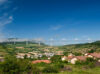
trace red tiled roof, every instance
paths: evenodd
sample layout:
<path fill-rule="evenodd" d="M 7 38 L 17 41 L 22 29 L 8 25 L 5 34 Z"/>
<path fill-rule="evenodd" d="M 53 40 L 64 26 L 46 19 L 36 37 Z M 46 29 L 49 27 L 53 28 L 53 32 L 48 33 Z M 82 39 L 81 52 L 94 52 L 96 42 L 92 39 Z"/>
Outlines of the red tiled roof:
<path fill-rule="evenodd" d="M 41 62 L 46 63 L 48 64 L 52 62 L 49 60 L 36 60 L 31 62 L 34 64 L 39 63 L 43 63 Z"/>
<path fill-rule="evenodd" d="M 90 55 L 97 58 L 100 58 L 100 53 L 91 53 Z"/>
<path fill-rule="evenodd" d="M 85 61 L 87 57 L 85 56 L 68 56 L 67 59 L 70 60 L 74 58 L 76 58 L 81 61 Z"/>
<path fill-rule="evenodd" d="M 74 57 L 81 61 L 84 61 L 88 58 L 85 56 L 78 56 Z"/>
<path fill-rule="evenodd" d="M 75 57 L 73 56 L 68 56 L 67 59 L 71 59 Z"/>

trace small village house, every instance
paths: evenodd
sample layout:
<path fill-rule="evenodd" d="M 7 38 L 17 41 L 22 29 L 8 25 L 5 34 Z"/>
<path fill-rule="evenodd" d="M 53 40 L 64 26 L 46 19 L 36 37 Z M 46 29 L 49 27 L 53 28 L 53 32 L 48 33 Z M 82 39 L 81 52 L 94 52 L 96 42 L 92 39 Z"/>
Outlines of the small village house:
<path fill-rule="evenodd" d="M 25 53 L 17 53 L 16 58 L 23 59 L 24 59 Z"/>
<path fill-rule="evenodd" d="M 87 57 L 85 56 L 72 56 L 74 57 L 69 57 L 68 60 L 68 62 L 72 63 L 70 64 L 75 64 L 77 60 L 78 61 L 86 61 Z"/>
<path fill-rule="evenodd" d="M 61 59 L 62 61 L 66 61 L 67 59 L 66 55 L 65 57 L 64 55 Z"/>
<path fill-rule="evenodd" d="M 65 51 L 58 51 L 57 50 L 56 55 L 64 55 L 63 52 Z"/>

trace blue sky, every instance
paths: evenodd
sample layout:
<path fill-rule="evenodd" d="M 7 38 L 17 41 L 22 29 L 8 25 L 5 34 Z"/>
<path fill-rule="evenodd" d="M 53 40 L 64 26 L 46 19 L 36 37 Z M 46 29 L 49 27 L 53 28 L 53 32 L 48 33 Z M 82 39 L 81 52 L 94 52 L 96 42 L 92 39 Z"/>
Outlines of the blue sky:
<path fill-rule="evenodd" d="M 38 38 L 49 39 L 51 38 L 60 39 L 64 38 L 69 39 L 76 39 L 74 38 L 81 39 L 89 39 L 87 38 L 96 39 L 100 39 L 100 4 L 100 0 L 0 0 L 0 33 L 1 37 L 10 37 L 27 38 Z"/>

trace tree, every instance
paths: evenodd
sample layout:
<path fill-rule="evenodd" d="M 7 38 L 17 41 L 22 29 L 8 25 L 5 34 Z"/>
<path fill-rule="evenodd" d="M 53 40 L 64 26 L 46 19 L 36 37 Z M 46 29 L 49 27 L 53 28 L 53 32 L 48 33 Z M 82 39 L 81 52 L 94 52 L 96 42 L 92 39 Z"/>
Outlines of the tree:
<path fill-rule="evenodd" d="M 19 74 L 20 70 L 20 67 L 18 63 L 16 58 L 13 56 L 8 56 L 6 57 L 4 62 L 0 64 L 0 68 L 2 71 L 2 73 L 7 74 Z"/>
<path fill-rule="evenodd" d="M 57 55 L 56 55 L 52 57 L 51 60 L 54 64 L 55 63 L 61 62 L 61 56 Z"/>

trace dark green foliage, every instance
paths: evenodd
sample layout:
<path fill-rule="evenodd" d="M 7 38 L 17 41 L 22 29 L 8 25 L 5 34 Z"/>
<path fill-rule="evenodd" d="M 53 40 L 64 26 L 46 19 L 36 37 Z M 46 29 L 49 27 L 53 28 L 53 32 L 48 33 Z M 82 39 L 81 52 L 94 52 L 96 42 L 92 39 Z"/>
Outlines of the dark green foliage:
<path fill-rule="evenodd" d="M 27 60 L 23 59 L 25 60 L 21 59 L 16 59 L 16 57 L 12 56 L 8 56 L 6 57 L 4 62 L 0 63 L 0 70 L 2 73 L 3 74 L 21 74 L 25 73 L 30 74 L 34 73 L 38 74 L 40 71 L 37 67 L 33 66 L 32 65 L 29 60 L 25 59 Z"/>
<path fill-rule="evenodd" d="M 81 56 L 83 54 L 81 53 L 76 52 L 72 54 L 76 55 L 74 56 Z"/>
<path fill-rule="evenodd" d="M 55 67 L 49 66 L 45 68 L 44 68 L 43 72 L 46 73 L 58 73 L 59 72 L 57 68 Z"/>
<path fill-rule="evenodd" d="M 91 49 L 91 50 L 87 52 L 89 53 L 93 53 L 97 50 Z"/>
<path fill-rule="evenodd" d="M 64 55 L 68 56 L 69 52 L 66 52 L 65 50 Z"/>
<path fill-rule="evenodd" d="M 80 61 L 76 61 L 75 65 L 76 64 L 77 65 L 81 65 L 83 63 Z"/>
<path fill-rule="evenodd" d="M 3 73 L 8 74 L 18 74 L 20 71 L 19 67 L 20 69 L 20 67 L 17 61 L 18 60 L 14 58 L 16 57 L 10 56 L 11 57 L 8 56 L 6 57 L 4 62 L 0 64 L 0 69 L 1 69 Z"/>
<path fill-rule="evenodd" d="M 60 69 L 64 68 L 64 64 L 62 63 L 57 63 L 59 64 L 55 64 L 54 66 L 59 69 Z"/>
<path fill-rule="evenodd" d="M 82 66 L 86 66 L 88 68 L 93 68 L 95 64 L 96 60 L 95 60 L 92 58 L 87 58 L 86 61 L 76 61 L 76 65 L 80 66 L 78 65 Z"/>
<path fill-rule="evenodd" d="M 86 62 L 87 61 L 88 62 L 92 62 L 96 61 L 92 58 L 87 58 Z"/>
<path fill-rule="evenodd" d="M 51 59 L 52 63 L 54 63 L 63 62 L 61 60 L 61 56 L 57 55 L 53 56 Z"/>

